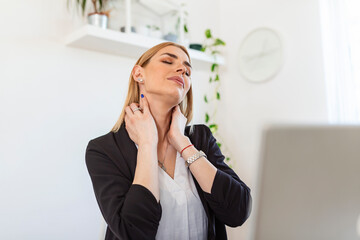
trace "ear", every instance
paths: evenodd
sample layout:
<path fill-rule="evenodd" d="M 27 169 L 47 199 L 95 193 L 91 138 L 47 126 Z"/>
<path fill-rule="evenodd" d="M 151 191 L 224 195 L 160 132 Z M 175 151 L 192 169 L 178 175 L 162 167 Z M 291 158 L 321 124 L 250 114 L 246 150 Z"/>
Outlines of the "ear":
<path fill-rule="evenodd" d="M 133 68 L 132 72 L 132 76 L 135 80 L 136 81 L 140 83 L 138 79 L 139 78 L 144 79 L 144 69 L 139 65 L 135 65 Z"/>

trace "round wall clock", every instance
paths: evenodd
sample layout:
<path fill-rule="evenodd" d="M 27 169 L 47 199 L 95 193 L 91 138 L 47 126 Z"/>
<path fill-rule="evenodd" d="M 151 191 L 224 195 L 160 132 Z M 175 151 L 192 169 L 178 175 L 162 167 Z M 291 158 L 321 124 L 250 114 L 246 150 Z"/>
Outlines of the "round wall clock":
<path fill-rule="evenodd" d="M 268 28 L 258 28 L 248 34 L 241 43 L 238 56 L 239 60 L 239 70 L 243 77 L 249 81 L 254 82 L 263 82 L 269 80 L 275 76 L 280 69 L 283 62 L 283 49 L 281 40 L 279 36 L 275 31 Z"/>

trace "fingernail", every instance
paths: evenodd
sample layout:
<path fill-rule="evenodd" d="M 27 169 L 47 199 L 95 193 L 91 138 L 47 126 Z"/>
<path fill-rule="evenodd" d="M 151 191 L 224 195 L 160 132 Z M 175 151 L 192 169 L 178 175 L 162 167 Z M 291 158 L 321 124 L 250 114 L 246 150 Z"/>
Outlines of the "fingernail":
<path fill-rule="evenodd" d="M 141 94 L 141 98 L 145 97 L 143 96 L 145 95 Z"/>

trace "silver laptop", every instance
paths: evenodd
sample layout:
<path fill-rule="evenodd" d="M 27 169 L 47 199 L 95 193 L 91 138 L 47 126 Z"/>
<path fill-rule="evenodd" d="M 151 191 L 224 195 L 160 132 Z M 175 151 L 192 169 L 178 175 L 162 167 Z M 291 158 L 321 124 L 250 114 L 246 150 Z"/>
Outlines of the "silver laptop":
<path fill-rule="evenodd" d="M 261 158 L 260 156 L 257 196 L 253 211 L 254 223 L 251 233 L 251 239 L 258 240 L 360 240 L 360 125 L 273 125 L 265 128 L 262 137 Z"/>

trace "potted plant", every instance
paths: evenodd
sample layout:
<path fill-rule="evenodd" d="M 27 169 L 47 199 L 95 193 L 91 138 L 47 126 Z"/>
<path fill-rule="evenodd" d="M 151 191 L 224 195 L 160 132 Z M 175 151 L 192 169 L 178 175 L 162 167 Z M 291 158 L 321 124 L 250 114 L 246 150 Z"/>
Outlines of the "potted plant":
<path fill-rule="evenodd" d="M 187 19 L 188 13 L 185 9 L 186 5 L 185 3 L 181 3 L 181 9 L 179 10 L 173 11 L 172 16 L 173 16 L 177 17 L 175 26 L 174 27 L 174 31 L 167 32 L 169 33 L 164 36 L 165 41 L 166 40 L 175 42 L 184 41 L 179 43 L 187 47 L 189 47 L 189 40 L 187 37 L 188 30 L 187 23 Z M 180 31 L 184 31 L 184 39 L 179 39 L 181 35 Z M 181 14 L 183 18 L 183 26 L 179 26 L 181 25 Z"/>
<path fill-rule="evenodd" d="M 87 15 L 87 19 L 89 24 L 93 25 L 106 29 L 108 25 L 108 21 L 110 10 L 109 9 L 105 10 L 108 6 L 108 3 L 113 0 L 91 0 L 91 1 L 93 8 L 93 12 L 88 13 Z M 86 0 L 75 0 L 77 5 L 81 7 L 83 17 L 85 14 L 86 6 L 88 1 Z M 68 7 L 69 5 L 69 1 L 71 1 L 72 0 L 68 0 Z"/>

